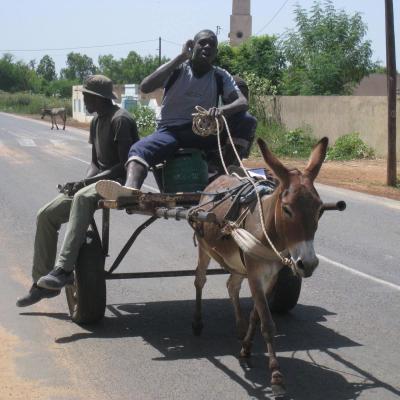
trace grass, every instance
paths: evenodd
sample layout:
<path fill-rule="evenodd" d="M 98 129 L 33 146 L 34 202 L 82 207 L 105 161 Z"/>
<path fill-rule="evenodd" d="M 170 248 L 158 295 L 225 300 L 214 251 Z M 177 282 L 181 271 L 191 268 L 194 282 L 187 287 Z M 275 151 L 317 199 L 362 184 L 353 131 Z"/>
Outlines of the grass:
<path fill-rule="evenodd" d="M 48 97 L 39 94 L 23 93 L 11 93 L 0 91 L 0 111 L 12 113 L 25 114 L 40 114 L 40 109 L 46 107 L 51 108 L 66 107 L 68 115 L 72 115 L 71 100 L 62 98 L 52 97 Z"/>

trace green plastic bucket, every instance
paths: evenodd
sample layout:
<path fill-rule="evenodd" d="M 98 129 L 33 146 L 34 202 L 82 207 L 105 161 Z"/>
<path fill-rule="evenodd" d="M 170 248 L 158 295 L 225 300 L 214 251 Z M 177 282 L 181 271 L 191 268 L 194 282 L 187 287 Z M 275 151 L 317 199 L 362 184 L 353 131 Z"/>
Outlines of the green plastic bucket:
<path fill-rule="evenodd" d="M 180 149 L 174 156 L 174 158 L 166 162 L 162 169 L 161 175 L 162 179 L 163 191 L 167 193 L 202 191 L 208 184 L 208 167 L 205 155 L 202 151 L 195 149 Z"/>

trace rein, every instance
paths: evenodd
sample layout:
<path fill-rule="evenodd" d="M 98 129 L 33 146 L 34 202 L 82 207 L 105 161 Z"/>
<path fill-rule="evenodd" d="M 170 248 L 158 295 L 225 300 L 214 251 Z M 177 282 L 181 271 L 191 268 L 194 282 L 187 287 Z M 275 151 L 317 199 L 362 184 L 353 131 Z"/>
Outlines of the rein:
<path fill-rule="evenodd" d="M 205 109 L 199 106 L 196 106 L 197 113 L 193 113 L 193 123 L 192 128 L 194 133 L 204 137 L 212 134 L 217 135 L 219 153 L 222 165 L 226 174 L 229 175 L 227 168 L 224 161 L 223 156 L 220 135 L 223 129 L 223 123 L 225 126 L 229 140 L 239 164 L 246 176 L 242 178 L 235 173 L 231 174 L 241 180 L 248 180 L 252 185 L 256 193 L 259 216 L 263 233 L 268 243 L 273 251 L 278 257 L 282 264 L 289 267 L 295 272 L 295 267 L 292 259 L 283 255 L 275 247 L 267 233 L 264 220 L 264 215 L 261 202 L 261 198 L 256 185 L 244 166 L 237 151 L 232 138 L 227 121 L 224 115 L 214 118 L 210 117 Z M 240 248 L 244 251 L 259 257 L 262 254 L 261 258 L 265 258 L 268 248 L 250 233 L 244 229 L 240 228 L 237 222 L 230 222 L 223 228 L 224 232 L 231 235 Z M 243 219 L 247 216 L 247 212 Z"/>

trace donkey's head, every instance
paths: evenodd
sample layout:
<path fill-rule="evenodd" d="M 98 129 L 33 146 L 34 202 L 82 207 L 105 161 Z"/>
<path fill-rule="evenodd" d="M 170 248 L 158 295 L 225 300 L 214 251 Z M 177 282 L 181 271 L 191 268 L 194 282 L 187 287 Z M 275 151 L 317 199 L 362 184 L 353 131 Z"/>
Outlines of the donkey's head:
<path fill-rule="evenodd" d="M 51 109 L 49 108 L 41 108 L 41 119 L 44 119 L 45 116 L 50 114 L 51 113 Z"/>
<path fill-rule="evenodd" d="M 303 173 L 296 169 L 289 170 L 272 154 L 263 140 L 258 139 L 258 144 L 265 161 L 280 181 L 280 185 L 277 192 L 278 198 L 275 211 L 275 224 L 277 233 L 281 242 L 289 252 L 298 274 L 303 277 L 310 277 L 318 264 L 318 259 L 315 253 L 313 242 L 321 212 L 322 202 L 313 184 L 325 157 L 329 139 L 325 137 L 320 140 L 311 153 L 308 164 Z"/>

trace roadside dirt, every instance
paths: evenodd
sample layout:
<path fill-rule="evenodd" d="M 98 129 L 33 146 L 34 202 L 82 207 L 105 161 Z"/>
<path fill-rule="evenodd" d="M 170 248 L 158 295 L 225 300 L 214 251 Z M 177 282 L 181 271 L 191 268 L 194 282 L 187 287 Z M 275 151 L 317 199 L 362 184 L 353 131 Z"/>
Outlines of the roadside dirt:
<path fill-rule="evenodd" d="M 400 201 L 400 161 L 397 168 L 399 179 L 399 186 L 396 188 L 386 186 L 386 172 L 387 168 L 385 159 L 375 159 L 373 160 L 332 161 L 325 162 L 317 179 L 318 182 L 325 184 L 366 193 L 378 196 L 394 199 Z M 282 159 L 285 165 L 302 170 L 306 164 L 305 160 Z M 81 123 L 68 117 L 66 127 L 70 126 L 83 129 L 89 129 L 88 123 Z M 251 159 L 247 161 L 247 166 L 263 166 L 263 161 L 260 159 Z M 25 115 L 34 119 L 40 119 L 40 116 Z"/>

